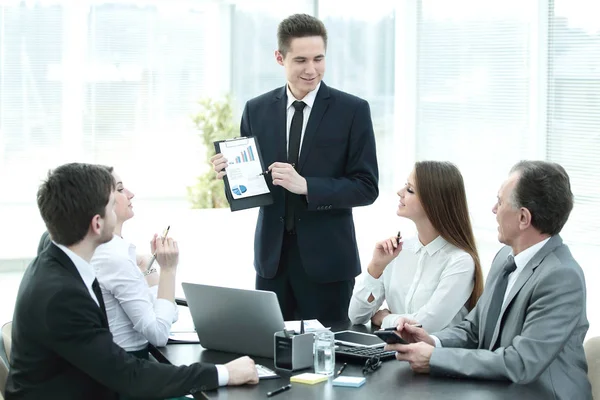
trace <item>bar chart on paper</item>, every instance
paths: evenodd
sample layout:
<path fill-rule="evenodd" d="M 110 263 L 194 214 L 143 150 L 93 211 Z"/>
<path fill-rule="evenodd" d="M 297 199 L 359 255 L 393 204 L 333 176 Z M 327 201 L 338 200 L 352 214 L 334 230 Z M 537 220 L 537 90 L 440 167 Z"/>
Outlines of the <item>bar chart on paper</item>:
<path fill-rule="evenodd" d="M 252 146 L 250 144 L 245 150 L 241 151 L 239 155 L 235 158 L 235 162 L 236 164 L 243 163 L 251 161 L 255 161 L 255 152 Z"/>

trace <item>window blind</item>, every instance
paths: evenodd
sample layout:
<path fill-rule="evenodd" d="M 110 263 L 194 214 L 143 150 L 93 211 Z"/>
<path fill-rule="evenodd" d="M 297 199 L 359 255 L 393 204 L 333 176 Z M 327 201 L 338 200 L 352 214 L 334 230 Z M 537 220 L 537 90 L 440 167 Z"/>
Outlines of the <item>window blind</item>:
<path fill-rule="evenodd" d="M 575 198 L 575 206 L 569 222 L 565 228 L 572 242 L 600 245 L 598 233 L 600 229 L 600 23 L 591 11 L 598 5 L 595 0 L 568 1 L 564 0 L 553 0 L 549 17 L 549 66 L 547 137 L 547 159 L 563 164 L 570 176 L 572 188 Z"/>
<path fill-rule="evenodd" d="M 186 188 L 203 169 L 203 156 L 197 132 L 190 117 L 196 109 L 196 101 L 207 95 L 212 78 L 206 73 L 208 60 L 215 57 L 204 52 L 212 33 L 218 32 L 219 8 L 208 1 L 185 2 L 185 6 L 164 7 L 156 1 L 55 1 L 50 2 L 4 2 L 0 6 L 0 186 L 12 189 L 0 191 L 0 203 L 34 203 L 38 185 L 48 169 L 66 162 L 79 161 L 114 165 L 125 182 L 135 182 L 135 191 L 143 198 L 185 200 Z"/>
<path fill-rule="evenodd" d="M 537 17 L 533 2 L 464 0 L 449 2 L 445 0 L 421 0 L 418 8 L 417 64 L 416 160 L 448 160 L 458 165 L 464 177 L 472 216 L 476 227 L 495 228 L 491 210 L 501 183 L 514 163 L 528 155 L 530 137 L 535 134 L 536 127 L 531 124 L 529 114 L 532 94 L 530 73 L 532 52 L 530 46 L 532 25 Z"/>

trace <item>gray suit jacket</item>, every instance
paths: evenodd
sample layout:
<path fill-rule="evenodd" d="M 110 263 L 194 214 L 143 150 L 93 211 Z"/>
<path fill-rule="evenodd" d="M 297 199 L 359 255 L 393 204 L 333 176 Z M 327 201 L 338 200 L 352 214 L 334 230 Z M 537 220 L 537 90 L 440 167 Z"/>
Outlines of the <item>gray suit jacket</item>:
<path fill-rule="evenodd" d="M 509 380 L 515 383 L 529 383 L 535 381 L 556 399 L 591 399 L 591 388 L 587 376 L 587 366 L 583 346 L 584 338 L 589 326 L 586 315 L 586 286 L 583 272 L 560 237 L 556 235 L 551 238 L 523 269 L 509 293 L 500 315 L 501 324 L 497 325 L 490 346 L 494 351 L 483 349 L 479 339 L 483 336 L 487 313 L 495 283 L 510 252 L 510 247 L 501 248 L 493 261 L 483 294 L 476 306 L 461 324 L 434 334 L 440 339 L 443 347 L 434 349 L 430 362 L 431 374 L 437 375 L 504 380 Z"/>

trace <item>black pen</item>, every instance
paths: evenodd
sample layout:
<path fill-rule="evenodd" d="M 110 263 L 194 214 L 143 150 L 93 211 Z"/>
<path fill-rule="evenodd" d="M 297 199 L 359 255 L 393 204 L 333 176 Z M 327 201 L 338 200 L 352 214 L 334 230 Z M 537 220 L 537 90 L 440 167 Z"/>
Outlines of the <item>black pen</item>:
<path fill-rule="evenodd" d="M 396 240 L 398 245 L 400 244 L 401 235 L 401 231 L 398 231 Z"/>
<path fill-rule="evenodd" d="M 347 365 L 347 363 L 344 363 L 338 371 L 337 374 L 337 376 L 340 376 L 346 367 Z"/>
<path fill-rule="evenodd" d="M 267 170 L 263 172 L 258 175 L 259 176 L 263 176 L 267 175 L 271 173 L 271 170 Z M 295 163 L 290 164 L 293 166 L 291 167 L 295 167 Z"/>
<path fill-rule="evenodd" d="M 304 326 L 304 322 L 302 318 L 300 326 L 300 334 L 304 334 L 305 332 Z"/>
<path fill-rule="evenodd" d="M 273 391 L 267 393 L 267 397 L 271 397 L 286 391 L 291 389 L 292 385 L 291 384 L 287 384 L 289 385 L 284 386 Z"/>

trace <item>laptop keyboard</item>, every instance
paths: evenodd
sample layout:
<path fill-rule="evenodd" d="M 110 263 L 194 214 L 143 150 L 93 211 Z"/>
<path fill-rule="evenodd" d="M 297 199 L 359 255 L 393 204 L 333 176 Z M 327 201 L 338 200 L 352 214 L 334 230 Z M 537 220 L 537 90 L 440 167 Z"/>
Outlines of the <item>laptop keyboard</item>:
<path fill-rule="evenodd" d="M 346 347 L 338 346 L 335 351 L 337 356 L 353 359 L 366 361 L 368 359 L 375 356 L 379 357 L 383 361 L 389 360 L 395 358 L 395 351 L 385 351 L 383 347 L 374 348 L 354 347 Z"/>

